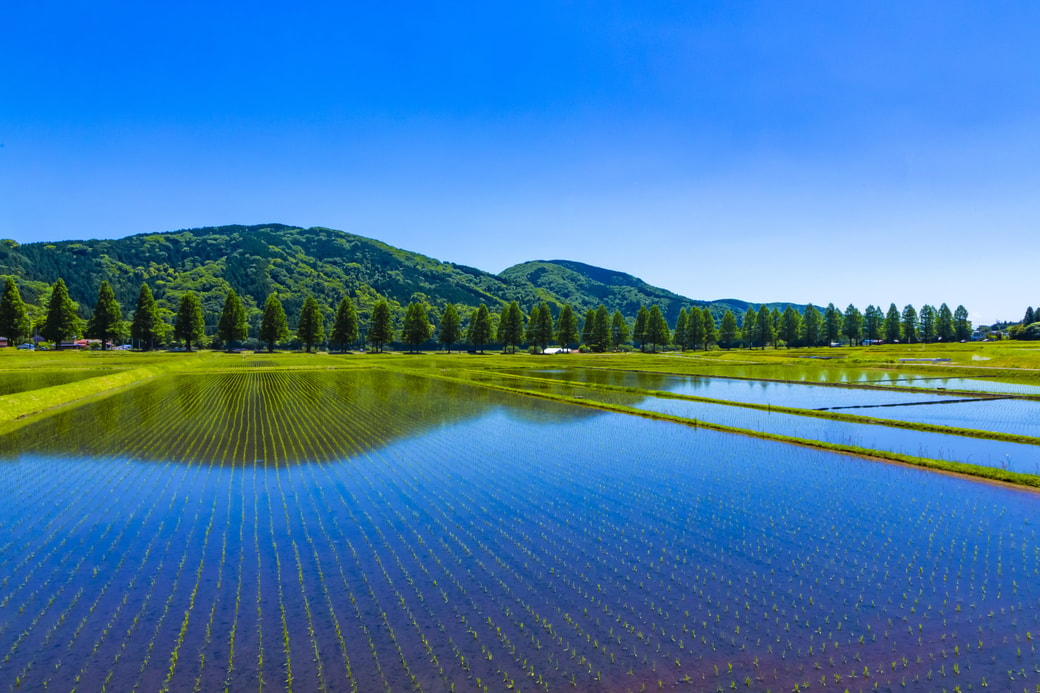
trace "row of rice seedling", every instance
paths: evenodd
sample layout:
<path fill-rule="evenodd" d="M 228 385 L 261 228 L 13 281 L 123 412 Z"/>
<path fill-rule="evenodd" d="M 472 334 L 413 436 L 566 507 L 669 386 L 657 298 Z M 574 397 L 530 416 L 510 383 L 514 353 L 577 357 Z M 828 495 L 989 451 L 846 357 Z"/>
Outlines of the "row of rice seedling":
<path fill-rule="evenodd" d="M 528 690 L 755 689 L 911 687 L 918 690 L 988 685 L 1012 690 L 1033 689 L 1038 673 L 1032 635 L 1040 631 L 1040 550 L 1032 524 L 1035 496 L 770 442 L 545 402 L 518 400 L 452 384 L 391 374 L 324 374 L 257 371 L 200 377 L 187 394 L 159 388 L 149 397 L 150 416 L 165 421 L 173 410 L 187 419 L 163 430 L 116 411 L 120 425 L 83 431 L 98 451 L 124 439 L 134 451 L 167 450 L 190 465 L 46 459 L 70 474 L 20 502 L 18 512 L 30 514 L 70 492 L 74 520 L 58 512 L 20 527 L 15 547 L 38 558 L 11 558 L 16 578 L 0 587 L 1 647 L 12 654 L 0 668 L 0 684 L 80 690 Z M 309 417 L 299 403 L 321 402 L 322 412 Z M 8 465 L 44 464 L 27 458 Z"/>

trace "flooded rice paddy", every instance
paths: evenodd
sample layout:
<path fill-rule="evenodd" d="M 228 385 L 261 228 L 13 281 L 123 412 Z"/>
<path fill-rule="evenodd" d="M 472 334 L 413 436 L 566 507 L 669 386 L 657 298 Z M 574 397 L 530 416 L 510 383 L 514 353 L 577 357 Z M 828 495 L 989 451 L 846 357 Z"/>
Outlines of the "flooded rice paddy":
<path fill-rule="evenodd" d="M 0 684 L 30 690 L 558 691 L 725 690 L 1033 690 L 1040 682 L 1040 660 L 1033 645 L 1040 630 L 1040 551 L 1036 494 L 828 452 L 388 371 L 253 371 L 170 377 L 47 417 L 0 439 Z"/>

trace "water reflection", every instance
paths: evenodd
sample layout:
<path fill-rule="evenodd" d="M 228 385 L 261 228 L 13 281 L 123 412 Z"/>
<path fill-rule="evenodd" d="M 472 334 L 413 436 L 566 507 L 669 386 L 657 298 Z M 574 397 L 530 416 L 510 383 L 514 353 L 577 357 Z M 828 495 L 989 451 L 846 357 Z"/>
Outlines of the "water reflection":
<path fill-rule="evenodd" d="M 600 415 L 591 410 L 418 376 L 374 370 L 348 371 L 260 371 L 202 375 L 173 375 L 125 392 L 55 414 L 0 438 L 0 456 L 11 458 L 28 452 L 61 455 L 118 457 L 148 460 L 239 465 L 261 463 L 266 465 L 342 459 L 437 426 L 477 417 L 491 409 L 503 408 L 509 415 L 531 421 L 555 421 Z"/>

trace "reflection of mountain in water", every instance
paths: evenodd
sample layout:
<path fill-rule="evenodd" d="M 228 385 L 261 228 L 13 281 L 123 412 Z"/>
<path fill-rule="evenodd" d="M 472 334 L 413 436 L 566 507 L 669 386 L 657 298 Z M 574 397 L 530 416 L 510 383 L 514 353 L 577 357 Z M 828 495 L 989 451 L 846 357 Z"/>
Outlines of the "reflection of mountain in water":
<path fill-rule="evenodd" d="M 377 370 L 331 371 L 256 371 L 203 375 L 173 375 L 113 396 L 55 414 L 0 438 L 0 456 L 11 457 L 28 452 L 112 457 L 208 464 L 274 464 L 339 460 L 434 427 L 478 417 L 495 407 L 528 420 L 547 422 L 593 415 L 586 409 L 423 377 Z"/>

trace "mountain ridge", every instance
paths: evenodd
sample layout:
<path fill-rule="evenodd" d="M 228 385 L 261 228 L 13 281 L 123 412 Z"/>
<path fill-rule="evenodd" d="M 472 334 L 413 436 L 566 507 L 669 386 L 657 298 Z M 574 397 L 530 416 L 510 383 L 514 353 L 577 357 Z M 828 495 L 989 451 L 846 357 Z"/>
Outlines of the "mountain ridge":
<path fill-rule="evenodd" d="M 251 322 L 255 322 L 267 293 L 278 292 L 290 317 L 297 313 L 306 294 L 315 296 L 327 317 L 346 293 L 355 299 L 363 316 L 382 297 L 399 306 L 419 297 L 440 311 L 449 302 L 464 308 L 486 303 L 492 310 L 515 299 L 526 313 L 537 302 L 546 301 L 557 311 L 566 302 L 581 312 L 602 304 L 632 320 L 640 305 L 658 304 L 671 324 L 682 307 L 707 306 L 718 319 L 725 310 L 742 311 L 752 303 L 737 300 L 711 301 L 692 299 L 649 284 L 633 275 L 572 260 L 528 261 L 516 264 L 497 274 L 398 248 L 376 239 L 324 227 L 305 228 L 274 223 L 253 225 L 229 225 L 136 234 L 117 239 L 93 239 L 19 244 L 10 240 L 0 241 L 0 274 L 16 277 L 27 302 L 38 306 L 55 280 L 62 276 L 84 315 L 94 303 L 101 280 L 109 281 L 126 315 L 132 312 L 141 283 L 148 281 L 160 306 L 172 313 L 184 292 L 192 290 L 201 296 L 207 324 L 215 323 L 228 290 L 233 289 L 242 297 Z"/>

